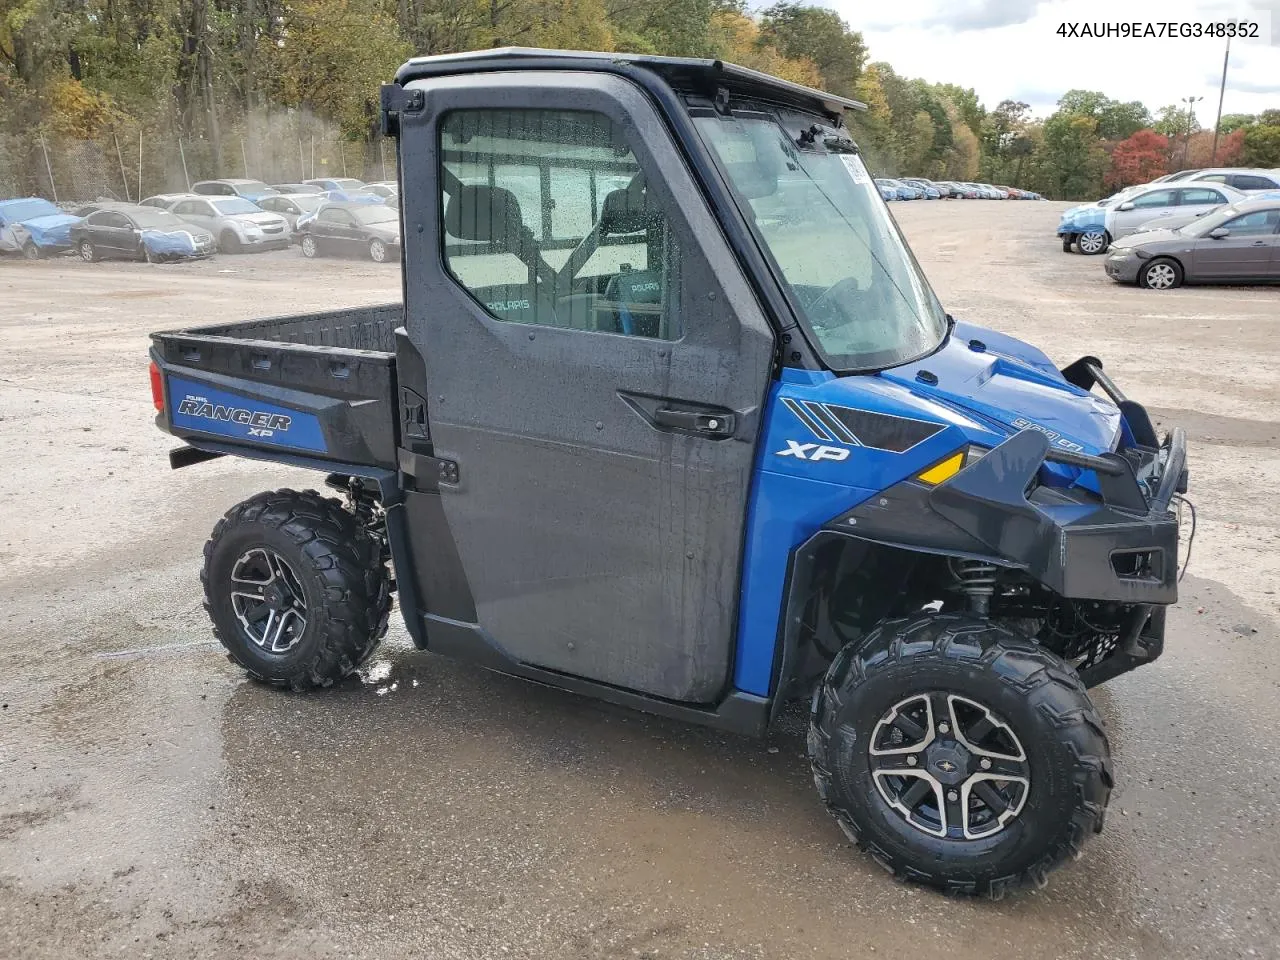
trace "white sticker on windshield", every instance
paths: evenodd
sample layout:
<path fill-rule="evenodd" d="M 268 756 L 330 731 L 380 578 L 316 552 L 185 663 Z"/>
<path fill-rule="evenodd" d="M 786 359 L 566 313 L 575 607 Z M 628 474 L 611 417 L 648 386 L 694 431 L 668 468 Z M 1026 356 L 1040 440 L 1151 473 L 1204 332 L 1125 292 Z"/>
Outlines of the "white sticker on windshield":
<path fill-rule="evenodd" d="M 870 176 L 859 156 L 855 154 L 840 154 L 840 159 L 847 169 L 856 184 L 866 184 L 870 182 Z"/>

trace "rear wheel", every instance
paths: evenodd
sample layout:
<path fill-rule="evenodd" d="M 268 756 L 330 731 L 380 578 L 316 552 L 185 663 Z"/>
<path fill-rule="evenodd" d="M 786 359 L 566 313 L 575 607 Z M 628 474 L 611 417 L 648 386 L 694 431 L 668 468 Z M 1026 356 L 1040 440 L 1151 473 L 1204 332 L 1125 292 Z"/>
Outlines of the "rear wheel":
<path fill-rule="evenodd" d="M 233 231 L 227 230 L 219 237 L 219 247 L 220 251 L 230 254 L 240 253 L 242 245 L 239 236 Z"/>
<path fill-rule="evenodd" d="M 97 254 L 95 249 L 92 244 L 88 239 L 83 239 L 78 246 L 78 252 L 81 259 L 85 262 L 95 262 L 97 259 Z"/>
<path fill-rule="evenodd" d="M 1176 288 L 1183 282 L 1183 270 L 1177 262 L 1168 258 L 1157 258 L 1148 262 L 1141 270 L 1138 277 L 1140 286 L 1151 289 L 1164 290 Z"/>
<path fill-rule="evenodd" d="M 284 490 L 256 495 L 231 509 L 217 525 L 205 547 L 202 577 L 206 609 L 229 656 L 256 679 L 295 690 L 325 687 L 350 675 L 371 653 L 386 631 L 391 603 L 389 579 L 380 544 L 340 502 L 311 491 Z"/>
<path fill-rule="evenodd" d="M 318 253 L 317 245 L 315 239 L 309 235 L 305 235 L 302 239 L 300 245 L 302 254 L 308 258 L 315 258 Z"/>
<path fill-rule="evenodd" d="M 39 247 L 33 241 L 27 241 L 22 248 L 24 256 L 27 260 L 40 260 L 42 255 Z"/>
<path fill-rule="evenodd" d="M 963 615 L 942 614 L 886 623 L 860 642 L 846 646 L 834 660 L 813 702 L 808 748 L 818 792 L 848 837 L 894 875 L 954 892 L 999 897 L 1012 885 L 1044 883 L 1050 870 L 1079 853 L 1088 837 L 1100 830 L 1112 785 L 1108 744 L 1099 716 L 1075 673 L 1062 660 L 1002 626 Z"/>
<path fill-rule="evenodd" d="M 386 245 L 380 240 L 374 239 L 370 242 L 369 249 L 369 253 L 372 260 L 378 263 L 384 263 L 387 259 L 387 250 Z"/>
<path fill-rule="evenodd" d="M 1105 230 L 1092 230 L 1079 235 L 1077 239 L 1077 247 L 1082 254 L 1089 255 L 1098 255 L 1104 253 L 1109 245 L 1109 239 Z"/>

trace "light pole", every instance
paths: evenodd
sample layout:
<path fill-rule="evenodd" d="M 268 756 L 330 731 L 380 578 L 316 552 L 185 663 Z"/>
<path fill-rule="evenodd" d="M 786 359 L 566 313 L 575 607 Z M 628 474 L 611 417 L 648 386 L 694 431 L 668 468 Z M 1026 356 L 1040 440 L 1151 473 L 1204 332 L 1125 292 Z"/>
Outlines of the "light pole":
<path fill-rule="evenodd" d="M 1187 103 L 1187 116 L 1188 120 L 1186 136 L 1184 143 L 1183 168 L 1187 166 L 1189 151 L 1189 145 L 1192 132 L 1192 128 L 1195 122 L 1194 111 L 1194 106 L 1196 102 L 1204 99 L 1204 96 L 1191 96 L 1182 98 L 1182 102 Z"/>
<path fill-rule="evenodd" d="M 1230 39 L 1228 36 L 1226 44 L 1220 90 L 1219 100 L 1215 124 L 1210 166 L 1216 165 L 1216 155 L 1218 144 L 1226 77 L 1228 68 L 1230 48 Z"/>

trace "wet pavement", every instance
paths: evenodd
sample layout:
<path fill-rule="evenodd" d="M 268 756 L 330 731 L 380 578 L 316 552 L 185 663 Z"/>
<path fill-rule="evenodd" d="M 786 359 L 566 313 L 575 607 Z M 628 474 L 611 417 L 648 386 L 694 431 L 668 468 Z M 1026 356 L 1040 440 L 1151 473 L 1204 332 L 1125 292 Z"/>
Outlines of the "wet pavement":
<path fill-rule="evenodd" d="M 1257 517 L 1277 455 L 1274 395 L 1253 403 L 1256 384 L 1222 387 L 1223 401 L 1179 404 L 1176 386 L 1144 377 L 1138 348 L 1125 387 L 1190 426 L 1201 535 L 1162 660 L 1095 693 L 1115 748 L 1118 782 L 1105 832 L 1043 889 L 994 903 L 952 899 L 896 882 L 849 846 L 816 800 L 804 755 L 802 712 L 797 709 L 762 743 L 635 714 L 414 651 L 399 624 L 360 678 L 322 694 L 288 695 L 250 683 L 220 655 L 199 602 L 199 550 L 219 513 L 265 487 L 315 485 L 316 476 L 228 459 L 171 473 L 162 455 L 173 443 L 153 428 L 143 353 L 149 328 L 394 297 L 395 268 L 268 256 L 177 267 L 2 263 L 0 289 L 13 306 L 0 321 L 10 365 L 0 373 L 0 448 L 7 452 L 0 516 L 0 902 L 0 957 L 714 958 L 919 956 L 1076 958 L 1280 957 L 1280 644 L 1274 579 L 1277 521 Z M 1057 254 L 1051 205 L 909 205 L 898 213 L 939 290 L 966 305 L 964 316 L 1037 338 L 1054 355 L 1086 352 L 1073 334 L 1047 320 L 1057 301 L 1105 296 L 1091 277 L 1101 266 Z M 1022 278 L 1025 297 L 1012 304 L 1011 283 L 992 283 L 989 305 L 969 274 L 980 253 L 948 254 L 947 217 L 979 230 Z M 1246 336 L 1274 340 L 1280 293 L 1243 290 L 1232 310 Z M 1177 301 L 1120 297 L 1107 338 L 1138 337 Z M 1232 345 L 1209 330 L 1188 339 L 1207 366 L 1230 364 Z"/>

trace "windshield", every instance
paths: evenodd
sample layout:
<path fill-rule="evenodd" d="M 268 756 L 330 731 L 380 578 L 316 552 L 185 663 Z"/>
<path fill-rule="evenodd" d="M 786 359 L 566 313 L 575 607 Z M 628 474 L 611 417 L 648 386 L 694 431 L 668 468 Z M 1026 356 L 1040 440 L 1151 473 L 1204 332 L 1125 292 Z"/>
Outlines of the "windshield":
<path fill-rule="evenodd" d="M 261 181 L 244 181 L 236 185 L 237 192 L 243 195 L 276 195 L 280 192 Z"/>
<path fill-rule="evenodd" d="M 744 210 L 779 271 L 796 310 L 831 368 L 844 371 L 878 369 L 907 362 L 934 350 L 948 332 L 945 312 L 925 279 L 851 141 L 835 130 L 825 129 L 804 146 L 798 145 L 798 134 L 816 127 L 812 115 L 762 109 L 736 113 L 729 120 L 714 115 L 694 118 L 700 132 L 719 157 L 730 179 L 749 206 Z"/>
<path fill-rule="evenodd" d="M 219 198 L 210 201 L 219 213 L 226 215 L 234 215 L 261 212 L 261 208 L 250 201 L 240 198 Z"/>
<path fill-rule="evenodd" d="M 328 202 L 326 197 L 321 194 L 294 195 L 289 198 L 294 205 L 304 212 L 313 212 L 319 209 L 324 203 Z"/>
<path fill-rule="evenodd" d="M 353 190 L 358 189 L 364 186 L 364 182 L 353 178 L 335 178 L 330 181 L 340 190 Z"/>
<path fill-rule="evenodd" d="M 397 209 L 380 204 L 376 205 L 371 204 L 349 208 L 350 212 L 360 222 L 367 225 L 375 225 L 394 222 L 398 222 L 399 216 Z"/>
<path fill-rule="evenodd" d="M 1212 209 L 1191 222 L 1178 228 L 1178 232 L 1191 236 L 1203 236 L 1218 226 L 1239 215 L 1243 212 L 1238 204 L 1227 204 Z"/>
<path fill-rule="evenodd" d="M 44 199 L 34 198 L 29 200 L 12 202 L 0 206 L 0 219 L 10 223 L 17 223 L 41 217 L 56 215 L 62 213 L 55 205 Z"/>

